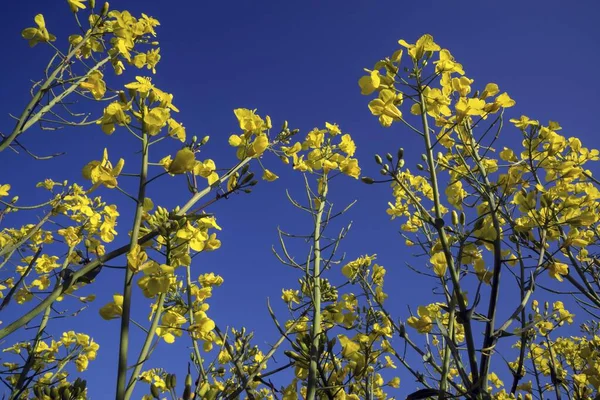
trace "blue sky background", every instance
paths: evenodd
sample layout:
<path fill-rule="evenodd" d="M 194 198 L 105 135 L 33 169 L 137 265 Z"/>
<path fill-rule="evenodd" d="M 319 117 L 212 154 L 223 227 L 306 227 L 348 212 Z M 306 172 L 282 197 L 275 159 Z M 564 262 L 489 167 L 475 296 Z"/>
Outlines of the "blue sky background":
<path fill-rule="evenodd" d="M 597 130 L 600 86 L 597 75 L 600 56 L 596 50 L 600 37 L 597 17 L 600 7 L 594 1 L 414 2 L 387 1 L 269 2 L 166 1 L 114 0 L 110 8 L 152 15 L 162 23 L 158 30 L 162 58 L 153 81 L 160 88 L 173 94 L 188 135 L 211 136 L 210 144 L 201 157 L 212 158 L 223 168 L 233 164 L 235 156 L 226 139 L 239 130 L 232 109 L 240 107 L 257 108 L 260 115 L 270 114 L 277 126 L 285 119 L 303 132 L 334 121 L 355 138 L 364 175 L 378 175 L 372 156 L 405 147 L 408 167 L 415 168 L 422 147 L 408 130 L 398 125 L 390 129 L 382 128 L 367 109 L 368 98 L 360 95 L 356 80 L 379 59 L 394 53 L 401 37 L 412 43 L 423 33 L 431 33 L 439 44 L 450 49 L 476 83 L 495 82 L 518 102 L 507 114 L 510 118 L 525 114 L 542 121 L 558 120 L 567 136 L 579 136 L 587 147 L 600 147 Z M 214 292 L 210 314 L 222 328 L 228 324 L 256 330 L 259 345 L 276 337 L 265 306 L 266 297 L 279 299 L 282 287 L 294 287 L 297 275 L 279 264 L 271 253 L 271 245 L 276 243 L 276 227 L 300 233 L 309 221 L 286 201 L 284 190 L 290 187 L 302 200 L 301 179 L 272 156 L 263 162 L 283 178 L 273 183 L 262 182 L 251 196 L 236 196 L 213 207 L 222 228 L 220 251 L 198 256 L 193 273 L 214 272 L 223 276 L 226 284 Z M 384 185 L 368 187 L 351 179 L 338 179 L 333 186 L 333 201 L 340 206 L 358 198 L 358 203 L 346 217 L 354 225 L 342 248 L 350 260 L 362 254 L 378 254 L 378 262 L 388 268 L 387 285 L 391 302 L 402 318 L 408 317 L 407 304 L 413 307 L 433 301 L 427 280 L 408 272 L 404 265 L 410 256 L 397 233 L 399 222 L 390 222 L 385 210 L 391 191 Z M 122 128 L 108 137 L 96 126 L 52 132 L 31 129 L 22 140 L 33 152 L 44 154 L 65 150 L 69 155 L 49 161 L 32 163 L 30 159 L 5 150 L 0 158 L 0 184 L 8 182 L 27 205 L 45 200 L 47 193 L 32 186 L 47 177 L 59 180 L 81 181 L 80 170 L 88 161 L 100 158 L 105 146 L 114 161 L 126 157 L 126 172 L 137 172 L 135 143 Z M 0 131 L 7 133 L 14 125 L 7 113 L 19 114 L 28 100 L 29 79 L 39 78 L 52 51 L 41 45 L 31 49 L 20 36 L 21 29 L 33 25 L 34 14 L 43 13 L 49 30 L 58 37 L 57 44 L 64 49 L 67 36 L 77 30 L 65 1 L 35 0 L 5 4 L 0 21 L 4 60 L 1 64 Z M 104 322 L 96 311 L 121 289 L 121 271 L 105 271 L 94 286 L 98 298 L 79 319 L 61 321 L 54 329 L 74 328 L 84 317 L 87 331 L 102 345 L 96 362 L 90 363 L 89 388 L 94 399 L 112 398 L 118 342 L 119 321 Z M 185 182 L 180 178 L 161 181 L 149 191 L 155 203 L 171 207 L 186 202 Z M 182 371 L 188 359 L 185 343 L 171 347 L 162 343 L 153 357 L 162 366 Z M 117 244 L 125 243 L 130 224 L 127 203 L 119 197 L 122 207 Z M 125 77 L 115 79 L 107 70 L 113 88 L 129 82 L 134 74 L 148 75 L 130 66 Z M 143 322 L 149 309 L 147 300 L 135 300 L 134 317 Z M 177 148 L 176 143 L 155 147 L 162 152 L 150 157 L 155 161 Z M 403 386 L 398 394 L 406 394 L 415 386 L 402 370 Z M 506 128 L 503 139 L 514 144 L 519 138 L 517 130 Z M 14 319 L 18 310 L 13 307 L 0 316 L 5 324 Z M 104 191 L 108 199 L 117 198 Z"/>

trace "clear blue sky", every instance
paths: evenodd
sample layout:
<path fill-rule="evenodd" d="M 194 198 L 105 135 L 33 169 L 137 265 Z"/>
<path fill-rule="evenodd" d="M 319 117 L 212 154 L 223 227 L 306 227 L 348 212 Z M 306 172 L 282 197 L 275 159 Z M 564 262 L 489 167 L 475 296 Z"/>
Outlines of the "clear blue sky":
<path fill-rule="evenodd" d="M 508 113 L 510 117 L 525 114 L 545 122 L 550 119 L 560 121 L 567 136 L 580 136 L 588 147 L 600 147 L 597 130 L 600 86 L 598 77 L 600 29 L 597 20 L 600 8 L 594 1 L 453 1 L 377 1 L 273 1 L 251 2 L 114 0 L 111 9 L 129 9 L 135 16 L 143 12 L 160 20 L 158 30 L 162 58 L 154 81 L 161 89 L 175 94 L 174 102 L 181 110 L 179 119 L 191 134 L 212 136 L 205 157 L 213 158 L 221 168 L 231 165 L 235 157 L 226 140 L 238 128 L 232 110 L 239 107 L 257 108 L 260 114 L 270 114 L 277 125 L 285 119 L 304 132 L 327 121 L 336 123 L 355 137 L 364 174 L 375 176 L 378 170 L 372 161 L 373 154 L 405 147 L 409 167 L 420 161 L 413 135 L 401 126 L 384 130 L 366 108 L 368 98 L 361 96 L 356 82 L 364 69 L 397 49 L 400 37 L 412 43 L 423 33 L 431 33 L 439 44 L 449 49 L 465 67 L 468 76 L 481 84 L 495 82 L 518 102 Z M 284 188 L 294 188 L 301 197 L 299 176 L 287 173 L 277 159 L 270 157 L 264 162 L 283 178 L 272 184 L 261 183 L 252 195 L 235 197 L 212 208 L 224 230 L 220 235 L 223 245 L 220 251 L 199 257 L 194 267 L 196 274 L 213 271 L 226 279 L 211 301 L 211 316 L 222 326 L 230 324 L 256 330 L 259 341 L 271 340 L 276 335 L 265 308 L 265 297 L 280 298 L 281 288 L 295 285 L 295 275 L 279 264 L 269 250 L 276 241 L 276 226 L 293 232 L 306 225 L 305 217 L 286 202 Z M 355 224 L 343 247 L 350 259 L 362 254 L 378 253 L 380 263 L 388 268 L 387 286 L 401 316 L 407 317 L 407 307 L 432 300 L 427 282 L 409 272 L 404 265 L 410 255 L 400 244 L 397 221 L 390 222 L 384 210 L 391 197 L 387 186 L 368 187 L 349 179 L 336 182 L 334 198 L 339 206 L 357 198 L 359 203 L 346 217 Z M 45 199 L 45 193 L 31 186 L 44 178 L 79 180 L 82 165 L 101 156 L 102 148 L 107 146 L 113 159 L 122 156 L 135 165 L 133 143 L 120 128 L 110 138 L 95 127 L 51 132 L 32 129 L 22 141 L 35 153 L 66 151 L 68 155 L 51 161 L 31 163 L 29 159 L 5 151 L 0 158 L 0 183 L 10 183 L 17 194 L 28 204 Z M 19 33 L 32 24 L 35 13 L 44 13 L 49 30 L 58 37 L 57 44 L 64 48 L 67 36 L 77 30 L 65 1 L 34 0 L 4 4 L 0 22 L 4 61 L 1 65 L 0 130 L 5 133 L 14 125 L 7 113 L 19 114 L 28 100 L 29 80 L 40 76 L 50 53 L 43 45 L 30 49 Z M 105 271 L 94 286 L 99 297 L 85 313 L 86 329 L 101 345 L 97 361 L 90 364 L 89 386 L 94 399 L 111 398 L 115 371 L 119 321 L 103 322 L 96 311 L 121 289 L 121 272 Z M 173 179 L 150 191 L 156 203 L 171 206 L 184 203 L 185 183 L 180 179 Z M 182 371 L 188 359 L 184 342 L 172 347 L 163 343 L 155 354 L 161 365 Z M 123 208 L 119 226 L 121 234 L 117 244 L 125 241 L 130 222 Z M 136 301 L 133 315 L 143 322 L 148 310 L 147 301 Z M 401 372 L 404 394 L 413 389 L 412 380 Z M 6 324 L 16 316 L 14 307 L 0 317 Z M 519 138 L 510 128 L 505 131 L 506 141 Z M 124 85 L 129 79 L 110 79 Z M 27 162 L 27 169 L 19 168 L 19 162 Z M 128 67 L 129 78 L 135 68 Z M 70 319 L 59 324 L 72 325 Z"/>

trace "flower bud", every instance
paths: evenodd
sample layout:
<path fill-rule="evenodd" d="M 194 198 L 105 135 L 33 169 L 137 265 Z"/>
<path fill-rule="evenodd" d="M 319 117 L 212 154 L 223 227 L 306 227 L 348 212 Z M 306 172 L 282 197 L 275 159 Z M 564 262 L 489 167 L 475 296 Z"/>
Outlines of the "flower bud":
<path fill-rule="evenodd" d="M 372 178 L 368 177 L 362 177 L 361 179 L 363 183 L 368 184 L 369 184 L 369 185 L 374 183 L 374 180 Z"/>
<path fill-rule="evenodd" d="M 210 140 L 210 136 L 206 135 L 208 136 L 203 137 L 200 143 L 201 145 L 205 145 Z"/>
<path fill-rule="evenodd" d="M 397 155 L 398 159 L 402 159 L 404 154 L 404 149 L 402 148 L 400 148 L 397 153 Z"/>
<path fill-rule="evenodd" d="M 393 160 L 393 156 L 389 153 L 386 154 L 386 159 L 390 162 L 394 161 Z"/>
<path fill-rule="evenodd" d="M 101 17 L 105 17 L 108 13 L 109 7 L 109 3 L 107 2 L 105 2 L 102 8 L 100 13 Z"/>
<path fill-rule="evenodd" d="M 375 156 L 375 161 L 378 165 L 382 165 L 383 163 L 382 159 L 377 153 Z"/>
<path fill-rule="evenodd" d="M 95 2 L 96 4 L 95 0 L 88 0 L 90 8 L 93 9 L 95 6 Z"/>
<path fill-rule="evenodd" d="M 459 222 L 459 220 L 457 212 L 454 210 L 452 210 L 452 223 L 453 225 L 457 225 Z"/>
<path fill-rule="evenodd" d="M 272 122 L 270 116 L 267 115 L 265 119 L 267 129 L 271 129 L 272 127 Z"/>
<path fill-rule="evenodd" d="M 417 169 L 423 171 L 424 169 L 423 165 L 421 164 L 417 164 Z"/>
<path fill-rule="evenodd" d="M 285 120 L 282 127 L 282 131 L 284 131 L 288 129 L 288 122 L 289 121 Z"/>

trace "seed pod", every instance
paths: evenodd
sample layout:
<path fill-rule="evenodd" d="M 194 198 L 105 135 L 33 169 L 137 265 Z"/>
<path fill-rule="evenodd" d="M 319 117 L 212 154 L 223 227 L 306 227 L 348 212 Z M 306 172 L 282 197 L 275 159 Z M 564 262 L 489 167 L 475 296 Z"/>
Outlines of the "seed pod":
<path fill-rule="evenodd" d="M 382 165 L 383 163 L 382 159 L 377 153 L 375 156 L 375 161 L 378 165 Z"/>
<path fill-rule="evenodd" d="M 188 373 L 186 376 L 183 396 L 183 400 L 190 400 L 192 396 L 192 379 L 191 374 Z"/>
<path fill-rule="evenodd" d="M 168 374 L 167 377 L 167 384 L 169 389 L 175 389 L 176 387 L 176 375 L 174 374 Z"/>
<path fill-rule="evenodd" d="M 50 391 L 50 396 L 52 400 L 61 400 L 61 397 L 57 388 L 56 387 L 52 387 Z"/>
<path fill-rule="evenodd" d="M 150 386 L 151 395 L 156 399 L 160 399 L 160 393 L 157 387 L 153 382 Z"/>
<path fill-rule="evenodd" d="M 38 385 L 33 387 L 33 391 L 36 397 L 37 397 L 40 399 L 42 399 L 44 395 L 44 392 L 41 386 Z"/>
<path fill-rule="evenodd" d="M 289 350 L 285 350 L 287 351 L 284 351 L 284 354 L 290 358 L 296 361 L 302 362 L 306 361 L 302 358 L 302 356 L 297 353 L 294 352 Z"/>
<path fill-rule="evenodd" d="M 64 391 L 62 393 L 62 400 L 71 400 L 72 395 L 71 390 L 67 387 L 65 387 Z"/>
<path fill-rule="evenodd" d="M 241 183 L 241 185 L 244 185 L 251 181 L 254 177 L 255 176 L 253 172 L 250 172 L 249 174 L 245 176 Z"/>
<path fill-rule="evenodd" d="M 368 177 L 362 177 L 361 179 L 363 183 L 368 184 L 369 184 L 369 185 L 374 183 L 374 180 L 372 178 Z"/>

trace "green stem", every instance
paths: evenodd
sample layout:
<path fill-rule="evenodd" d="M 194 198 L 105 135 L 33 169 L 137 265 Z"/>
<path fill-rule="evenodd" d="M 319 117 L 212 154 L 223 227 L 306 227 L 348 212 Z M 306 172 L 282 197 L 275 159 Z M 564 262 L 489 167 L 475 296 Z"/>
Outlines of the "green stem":
<path fill-rule="evenodd" d="M 37 346 L 40 341 L 48 322 L 50 314 L 51 309 L 50 307 L 46 309 L 37 332 L 26 362 L 21 373 L 13 391 L 10 399 L 19 399 L 25 389 L 24 384 L 27 378 L 27 375 L 32 367 L 36 357 L 35 353 Z"/>
<path fill-rule="evenodd" d="M 154 339 L 159 322 L 162 315 L 164 303 L 166 295 L 165 293 L 161 293 L 158 298 L 156 304 L 156 309 L 145 339 L 143 346 L 140 352 L 125 393 L 125 399 L 129 399 L 135 387 L 136 382 L 142 368 L 149 355 L 149 351 L 153 340 Z"/>
<path fill-rule="evenodd" d="M 64 69 L 69 67 L 72 58 L 75 57 L 79 49 L 86 44 L 88 40 L 96 31 L 92 28 L 84 37 L 82 41 L 73 48 L 54 70 L 30 101 L 24 110 L 11 134 L 0 141 L 0 152 L 7 148 L 16 138 L 27 130 L 65 97 L 78 88 L 80 83 L 86 79 L 92 71 L 97 70 L 111 59 L 111 55 L 106 57 L 91 68 L 87 72 L 84 76 L 58 96 L 51 101 L 33 116 L 32 114 L 41 101 L 43 97 L 52 87 L 54 82 Z"/>
<path fill-rule="evenodd" d="M 456 296 L 459 308 L 465 322 L 464 327 L 470 366 L 473 382 L 478 381 L 478 372 L 475 346 L 471 326 L 466 307 L 466 301 L 460 287 L 460 281 L 459 273 L 456 268 L 446 233 L 442 226 L 435 224 L 448 265 L 450 275 Z M 434 200 L 435 218 L 441 220 L 442 218 L 440 197 L 432 145 L 431 146 L 430 132 L 428 124 L 427 111 L 425 105 L 425 99 L 423 93 L 423 88 L 419 81 L 418 88 L 421 105 L 421 116 L 423 128 L 427 159 Z"/>
<path fill-rule="evenodd" d="M 326 199 L 328 188 L 327 175 L 323 175 L 322 180 L 322 191 L 319 195 L 319 202 L 317 212 L 315 218 L 313 244 L 314 257 L 312 274 L 313 286 L 313 290 L 312 295 L 313 299 L 313 318 L 311 330 L 311 334 L 312 342 L 310 350 L 310 359 L 309 372 L 307 386 L 307 400 L 314 400 L 316 396 L 318 380 L 319 344 L 321 337 L 321 288 L 320 283 L 321 265 L 321 249 L 320 244 L 321 226 Z"/>
<path fill-rule="evenodd" d="M 127 267 L 124 282 L 123 299 L 120 337 L 119 346 L 119 356 L 117 378 L 117 385 L 116 400 L 124 400 L 126 395 L 127 373 L 127 363 L 129 340 L 129 332 L 131 305 L 133 271 Z M 130 252 L 138 243 L 139 235 L 143 212 L 143 201 L 145 197 L 148 168 L 148 136 L 145 130 L 142 134 L 142 163 L 139 182 L 138 201 L 135 213 L 129 248 Z"/>
<path fill-rule="evenodd" d="M 4 247 L 5 248 L 0 249 L 0 257 L 12 252 L 23 245 L 28 240 L 37 232 L 41 229 L 41 228 L 48 220 L 51 217 L 54 210 L 52 210 L 45 215 L 35 226 L 31 228 L 23 238 L 12 245 Z"/>
<path fill-rule="evenodd" d="M 450 344 L 445 343 L 443 357 L 442 366 L 440 387 L 440 391 L 438 397 L 439 400 L 444 400 L 447 387 L 448 379 L 448 373 L 450 365 L 450 359 L 451 351 Z M 449 303 L 449 312 L 448 327 L 447 331 L 448 333 L 448 337 L 444 341 L 448 340 L 451 341 L 455 338 L 454 332 L 455 328 L 455 314 L 456 310 L 455 303 L 455 297 L 456 297 L 453 293 Z"/>
<path fill-rule="evenodd" d="M 191 281 L 191 266 L 187 264 L 186 269 L 186 290 L 188 305 L 188 314 L 189 322 L 190 326 L 194 324 L 194 316 L 193 301 L 191 289 L 192 282 Z M 207 379 L 206 373 L 204 369 L 203 361 L 197 341 L 191 334 L 190 336 L 192 342 L 194 353 L 201 376 L 202 379 L 199 379 L 197 385 L 196 389 L 196 393 L 197 393 L 202 383 L 204 383 Z"/>

